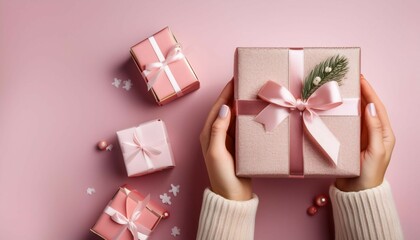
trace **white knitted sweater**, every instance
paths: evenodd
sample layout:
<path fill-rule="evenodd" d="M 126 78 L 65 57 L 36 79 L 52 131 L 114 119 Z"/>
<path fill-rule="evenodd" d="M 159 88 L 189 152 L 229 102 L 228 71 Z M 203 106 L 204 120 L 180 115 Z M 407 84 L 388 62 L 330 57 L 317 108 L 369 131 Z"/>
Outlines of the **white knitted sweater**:
<path fill-rule="evenodd" d="M 356 192 L 342 192 L 334 186 L 331 186 L 329 191 L 332 205 L 335 228 L 335 239 L 340 240 L 346 239 L 350 240 L 398 240 L 403 239 L 403 235 L 398 216 L 393 199 L 390 186 L 388 182 L 384 181 L 380 186 L 367 190 Z M 228 200 L 206 189 L 204 194 L 197 236 L 197 240 L 223 240 L 227 239 L 238 240 L 248 240 L 254 238 L 255 219 L 258 203 L 258 198 L 255 194 L 253 198 L 247 201 L 236 201 Z"/>

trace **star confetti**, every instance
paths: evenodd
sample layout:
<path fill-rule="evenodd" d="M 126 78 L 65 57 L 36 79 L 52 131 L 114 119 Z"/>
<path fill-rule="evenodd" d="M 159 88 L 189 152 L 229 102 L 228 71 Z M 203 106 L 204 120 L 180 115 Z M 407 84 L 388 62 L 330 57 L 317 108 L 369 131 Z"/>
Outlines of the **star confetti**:
<path fill-rule="evenodd" d="M 129 91 L 133 85 L 133 84 L 130 79 L 123 81 L 124 86 L 121 88 L 123 88 L 127 91 Z"/>
<path fill-rule="evenodd" d="M 179 235 L 180 235 L 180 231 L 182 231 L 176 226 L 174 226 L 171 230 L 171 235 L 175 237 Z"/>
<path fill-rule="evenodd" d="M 171 189 L 168 191 L 170 192 L 176 197 L 177 195 L 180 191 L 180 185 L 177 185 L 171 184 Z"/>
<path fill-rule="evenodd" d="M 106 149 L 107 151 L 111 151 L 113 149 L 113 145 L 111 144 L 107 146 Z"/>
<path fill-rule="evenodd" d="M 122 80 L 117 78 L 114 78 L 114 80 L 112 84 L 114 86 L 117 88 L 119 88 L 120 85 Z"/>
<path fill-rule="evenodd" d="M 162 203 L 166 204 L 171 205 L 171 197 L 167 195 L 167 193 L 162 194 L 164 195 L 160 195 L 160 199 L 162 200 Z"/>
<path fill-rule="evenodd" d="M 88 187 L 86 191 L 87 194 L 89 195 L 93 195 L 96 191 L 93 187 Z"/>

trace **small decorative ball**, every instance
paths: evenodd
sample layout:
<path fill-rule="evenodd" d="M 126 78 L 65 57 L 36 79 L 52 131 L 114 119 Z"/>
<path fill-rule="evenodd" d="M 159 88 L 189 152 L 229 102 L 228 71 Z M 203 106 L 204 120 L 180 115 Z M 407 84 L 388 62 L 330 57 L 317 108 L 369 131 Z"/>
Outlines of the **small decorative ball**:
<path fill-rule="evenodd" d="M 307 209 L 307 214 L 311 216 L 315 215 L 316 214 L 318 210 L 315 206 L 312 206 Z"/>
<path fill-rule="evenodd" d="M 321 81 L 321 78 L 318 76 L 313 79 L 313 83 L 316 87 Z"/>
<path fill-rule="evenodd" d="M 107 142 L 103 140 L 103 141 L 98 142 L 97 146 L 99 150 L 103 151 L 106 150 L 106 149 L 108 145 L 108 144 Z"/>
<path fill-rule="evenodd" d="M 315 199 L 315 203 L 318 207 L 322 207 L 326 205 L 327 205 L 328 201 L 328 200 L 327 196 L 320 194 L 322 195 L 318 195 Z"/>
<path fill-rule="evenodd" d="M 163 219 L 167 219 L 170 215 L 171 214 L 167 211 L 165 211 L 162 216 Z"/>
<path fill-rule="evenodd" d="M 332 71 L 332 68 L 328 66 L 325 68 L 325 72 L 328 73 Z"/>

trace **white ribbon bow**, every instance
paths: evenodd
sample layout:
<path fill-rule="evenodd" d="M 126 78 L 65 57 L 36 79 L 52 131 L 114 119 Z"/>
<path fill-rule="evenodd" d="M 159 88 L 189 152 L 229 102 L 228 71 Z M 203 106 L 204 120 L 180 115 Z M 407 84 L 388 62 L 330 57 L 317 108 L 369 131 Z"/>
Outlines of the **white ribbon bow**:
<path fill-rule="evenodd" d="M 132 149 L 127 160 L 128 163 L 134 160 L 138 155 L 138 154 L 142 153 L 145 159 L 147 165 L 149 169 L 153 169 L 154 165 L 151 159 L 153 160 L 157 155 L 161 154 L 161 151 L 151 146 L 145 145 L 146 144 L 141 144 L 137 134 L 137 130 L 136 129 L 133 135 L 133 142 L 123 142 L 123 149 L 124 153 L 126 153 L 130 152 L 130 148 Z"/>
<path fill-rule="evenodd" d="M 165 59 L 156 41 L 153 37 L 150 37 L 149 40 L 157 56 L 158 56 L 159 62 L 155 62 L 151 63 L 145 65 L 145 69 L 141 72 L 148 80 L 147 85 L 149 90 L 151 89 L 159 78 L 160 74 L 165 71 L 168 77 L 170 82 L 174 89 L 178 94 L 181 90 L 169 68 L 168 65 L 181 59 L 186 58 L 182 52 L 181 46 L 178 44 L 174 45 L 169 51 Z M 150 74 L 154 73 L 154 75 Z"/>
<path fill-rule="evenodd" d="M 135 240 L 147 240 L 148 235 L 144 233 L 148 233 L 151 231 L 141 225 L 136 223 L 140 216 L 142 211 L 150 200 L 150 194 L 142 201 L 137 203 L 136 207 L 129 218 L 125 216 L 111 207 L 109 206 L 105 209 L 105 213 L 111 216 L 112 220 L 117 223 L 124 226 L 119 233 L 112 239 L 116 240 L 120 239 L 124 231 L 127 229 L 130 231 L 132 235 Z"/>

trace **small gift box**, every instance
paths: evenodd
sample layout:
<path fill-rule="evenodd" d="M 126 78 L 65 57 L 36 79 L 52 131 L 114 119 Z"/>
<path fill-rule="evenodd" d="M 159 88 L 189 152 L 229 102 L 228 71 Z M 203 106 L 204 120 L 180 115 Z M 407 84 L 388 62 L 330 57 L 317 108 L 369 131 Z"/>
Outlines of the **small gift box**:
<path fill-rule="evenodd" d="M 145 197 L 137 191 L 128 185 L 125 185 L 120 188 L 106 207 L 94 226 L 91 229 L 91 231 L 104 239 L 127 240 L 146 240 L 151 233 L 157 226 L 161 220 L 169 216 L 168 212 L 156 204 L 150 201 L 150 195 Z"/>
<path fill-rule="evenodd" d="M 168 27 L 167 27 L 145 40 L 132 47 L 130 53 L 148 86 L 148 90 L 151 90 L 155 98 L 156 102 L 160 105 L 166 104 L 186 94 L 198 89 L 200 85 L 197 77 L 188 61 L 182 51 L 181 47 Z"/>
<path fill-rule="evenodd" d="M 360 48 L 238 48 L 235 57 L 235 78 L 236 144 L 236 172 L 238 176 L 283 177 L 352 177 L 360 175 Z"/>
<path fill-rule="evenodd" d="M 130 177 L 139 176 L 169 168 L 171 168 L 175 166 L 173 155 L 168 137 L 167 131 L 164 122 L 159 119 L 141 124 L 137 127 L 127 129 L 117 132 L 117 135 L 122 152 L 128 176 Z"/>

